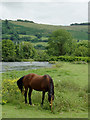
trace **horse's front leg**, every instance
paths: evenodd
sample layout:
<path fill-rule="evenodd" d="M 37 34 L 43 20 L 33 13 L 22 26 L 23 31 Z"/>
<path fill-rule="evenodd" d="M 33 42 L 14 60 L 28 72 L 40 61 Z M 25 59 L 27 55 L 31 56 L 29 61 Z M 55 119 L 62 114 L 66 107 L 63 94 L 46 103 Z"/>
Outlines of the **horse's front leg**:
<path fill-rule="evenodd" d="M 25 104 L 27 104 L 27 94 L 28 88 L 25 88 L 25 94 L 24 92 L 25 100 Z"/>
<path fill-rule="evenodd" d="M 43 91 L 42 97 L 42 101 L 41 106 L 43 106 L 43 104 L 45 96 L 45 92 Z"/>
<path fill-rule="evenodd" d="M 29 89 L 29 93 L 28 94 L 29 100 L 29 104 L 32 105 L 31 98 L 32 89 L 30 87 Z"/>

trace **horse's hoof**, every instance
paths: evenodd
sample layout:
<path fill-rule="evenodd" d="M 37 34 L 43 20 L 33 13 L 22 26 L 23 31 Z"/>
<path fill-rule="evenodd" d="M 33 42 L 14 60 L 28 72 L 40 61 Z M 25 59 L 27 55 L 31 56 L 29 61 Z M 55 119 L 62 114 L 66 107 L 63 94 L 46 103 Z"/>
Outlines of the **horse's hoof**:
<path fill-rule="evenodd" d="M 29 103 L 30 106 L 33 104 Z"/>
<path fill-rule="evenodd" d="M 31 106 L 36 106 L 34 104 Z"/>

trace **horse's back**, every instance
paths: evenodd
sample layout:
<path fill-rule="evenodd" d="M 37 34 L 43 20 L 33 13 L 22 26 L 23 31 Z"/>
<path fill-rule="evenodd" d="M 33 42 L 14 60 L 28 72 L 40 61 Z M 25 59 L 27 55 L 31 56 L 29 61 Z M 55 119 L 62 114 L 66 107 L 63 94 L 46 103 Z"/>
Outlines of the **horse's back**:
<path fill-rule="evenodd" d="M 24 86 L 24 87 L 28 87 L 30 82 L 31 82 L 31 81 L 34 75 L 35 77 L 35 74 L 34 73 L 30 73 L 30 74 L 24 76 L 23 80 Z"/>
<path fill-rule="evenodd" d="M 30 85 L 33 89 L 40 91 L 43 91 L 41 90 L 46 91 L 47 91 L 48 83 L 48 78 L 47 80 L 46 76 L 36 75 L 32 78 Z"/>
<path fill-rule="evenodd" d="M 27 75 L 24 77 L 24 82 L 26 82 L 26 86 L 27 84 L 29 88 L 30 87 L 33 89 L 40 91 L 45 90 L 43 91 L 47 91 L 49 80 L 48 76 L 47 75 L 43 75 L 43 76 L 32 73 Z"/>

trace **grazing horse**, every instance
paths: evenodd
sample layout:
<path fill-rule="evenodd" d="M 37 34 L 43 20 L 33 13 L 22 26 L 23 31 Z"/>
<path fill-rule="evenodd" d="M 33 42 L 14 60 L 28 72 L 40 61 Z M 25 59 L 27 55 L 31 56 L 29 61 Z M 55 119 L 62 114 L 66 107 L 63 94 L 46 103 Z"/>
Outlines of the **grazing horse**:
<path fill-rule="evenodd" d="M 20 78 L 17 82 L 17 84 L 19 88 L 21 91 L 22 94 L 24 92 L 25 99 L 25 103 L 27 103 L 27 93 L 29 88 L 28 98 L 29 96 L 29 104 L 32 105 L 31 98 L 31 94 L 33 89 L 39 91 L 43 91 L 42 97 L 42 101 L 41 105 L 43 105 L 45 94 L 45 92 L 48 92 L 48 100 L 51 106 L 51 110 L 52 108 L 52 100 L 54 100 L 54 86 L 52 78 L 48 75 L 43 75 L 43 76 L 32 73 L 27 75 L 26 75 Z M 25 93 L 24 91 L 23 86 L 25 89 Z"/>

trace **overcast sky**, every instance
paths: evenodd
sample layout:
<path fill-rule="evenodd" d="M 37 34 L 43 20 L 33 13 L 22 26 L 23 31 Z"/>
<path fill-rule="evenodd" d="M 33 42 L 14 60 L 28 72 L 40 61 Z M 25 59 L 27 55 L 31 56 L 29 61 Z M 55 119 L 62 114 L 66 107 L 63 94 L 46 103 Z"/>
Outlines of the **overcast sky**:
<path fill-rule="evenodd" d="M 67 0 L 67 3 L 66 0 L 42 0 L 42 2 L 39 0 L 14 0 L 12 3 L 11 0 L 2 0 L 2 2 L 0 2 L 0 19 L 10 19 L 8 20 L 24 19 L 31 20 L 37 23 L 47 24 L 58 25 L 68 25 L 72 23 L 88 22 L 88 0 Z M 21 2 L 22 1 L 24 2 Z"/>

